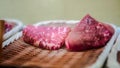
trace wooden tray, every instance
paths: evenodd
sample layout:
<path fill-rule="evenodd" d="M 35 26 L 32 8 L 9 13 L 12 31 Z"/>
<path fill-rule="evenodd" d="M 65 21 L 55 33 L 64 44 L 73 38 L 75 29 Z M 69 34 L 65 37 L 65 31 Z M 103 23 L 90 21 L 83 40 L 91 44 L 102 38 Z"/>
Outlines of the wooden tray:
<path fill-rule="evenodd" d="M 38 67 L 45 68 L 99 68 L 103 67 L 105 61 L 113 45 L 115 40 L 117 37 L 119 32 L 118 32 L 116 27 L 114 25 L 113 27 L 115 30 L 115 32 L 111 39 L 106 45 L 107 46 L 98 49 L 94 49 L 80 52 L 73 52 L 67 51 L 64 47 L 58 50 L 44 50 L 37 47 L 35 47 L 24 42 L 22 38 L 21 36 L 19 39 L 15 41 L 14 41 L 10 44 L 7 46 L 3 48 L 2 55 L 0 61 L 0 65 L 5 66 L 5 65 L 9 66 L 22 67 L 31 67 L 36 68 L 36 67 L 40 68 Z M 40 25 L 42 23 L 38 23 L 36 24 L 35 25 L 35 26 Z M 50 22 L 50 23 L 47 23 L 47 24 L 50 24 L 51 23 L 51 20 L 46 22 Z M 46 23 L 42 24 L 43 25 L 47 25 L 46 24 Z M 52 22 L 53 23 L 53 22 L 57 22 L 56 21 L 52 21 Z M 17 36 L 16 34 L 13 38 Z M 70 22 L 72 21 L 68 21 L 66 22 Z M 17 33 L 19 34 L 21 35 L 21 33 Z M 10 40 L 12 38 L 11 36 Z M 73 20 L 72 22 L 74 22 Z"/>
<path fill-rule="evenodd" d="M 65 67 L 70 68 L 74 68 L 72 67 L 76 68 L 80 67 L 82 68 L 87 67 L 93 64 L 101 53 L 103 51 L 104 47 L 102 48 L 96 49 L 80 52 L 72 52 L 68 51 L 64 48 L 57 50 L 52 51 L 48 50 L 43 50 L 39 48 L 31 46 L 31 45 L 24 43 L 22 38 L 19 39 L 15 41 L 11 44 L 3 49 L 2 54 L 2 58 L 0 60 L 0 64 L 3 65 L 8 65 L 23 66 L 29 66 L 44 67 L 50 67 L 54 68 L 52 67 L 60 68 Z"/>

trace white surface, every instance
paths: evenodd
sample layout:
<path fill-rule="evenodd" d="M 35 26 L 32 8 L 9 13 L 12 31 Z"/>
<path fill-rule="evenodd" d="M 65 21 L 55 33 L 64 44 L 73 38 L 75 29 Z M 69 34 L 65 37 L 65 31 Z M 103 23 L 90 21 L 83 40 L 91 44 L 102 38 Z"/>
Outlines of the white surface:
<path fill-rule="evenodd" d="M 117 60 L 117 52 L 120 51 L 120 33 L 119 35 L 112 49 L 110 54 L 109 55 L 107 63 L 107 67 L 112 68 L 120 68 L 120 65 L 118 61 Z M 118 28 L 119 32 L 120 32 L 120 28 Z M 120 58 L 120 57 L 119 56 L 119 58 Z"/>

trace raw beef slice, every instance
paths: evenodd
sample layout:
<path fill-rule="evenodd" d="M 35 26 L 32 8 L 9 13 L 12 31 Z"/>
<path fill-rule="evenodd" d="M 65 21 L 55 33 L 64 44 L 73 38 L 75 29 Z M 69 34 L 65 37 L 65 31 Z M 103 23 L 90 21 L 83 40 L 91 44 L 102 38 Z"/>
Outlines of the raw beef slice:
<path fill-rule="evenodd" d="M 106 44 L 111 38 L 114 32 L 114 30 L 110 25 L 101 23 L 97 21 L 89 15 L 86 15 L 74 28 L 69 34 L 66 39 L 65 42 L 67 49 L 73 51 L 79 51 L 91 49 L 96 48 L 102 47 L 106 45 Z"/>
<path fill-rule="evenodd" d="M 35 46 L 37 46 L 41 48 L 47 49 L 54 50 L 58 49 L 64 45 L 66 36 L 67 36 L 71 29 L 68 27 L 60 27 L 46 26 L 30 26 L 30 25 L 26 27 L 23 31 L 23 38 L 25 42 Z"/>

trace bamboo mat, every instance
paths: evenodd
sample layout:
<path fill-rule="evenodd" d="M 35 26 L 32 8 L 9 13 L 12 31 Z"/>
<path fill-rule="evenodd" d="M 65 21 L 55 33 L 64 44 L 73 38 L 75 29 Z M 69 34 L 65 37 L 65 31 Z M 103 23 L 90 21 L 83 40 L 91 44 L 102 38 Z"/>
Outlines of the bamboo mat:
<path fill-rule="evenodd" d="M 80 52 L 72 52 L 68 51 L 64 48 L 62 48 L 58 50 L 51 50 L 53 51 L 48 50 L 44 50 L 25 43 L 22 38 L 19 39 L 10 44 L 8 45 L 10 46 L 5 47 L 2 52 L 2 56 L 0 60 L 0 65 L 16 66 L 20 67 L 24 66 L 33 67 L 51 68 L 84 68 L 88 67 L 94 63 L 96 62 L 94 61 L 96 61 L 98 57 L 101 53 L 103 51 L 104 47 L 98 49 L 94 49 L 86 51 Z"/>

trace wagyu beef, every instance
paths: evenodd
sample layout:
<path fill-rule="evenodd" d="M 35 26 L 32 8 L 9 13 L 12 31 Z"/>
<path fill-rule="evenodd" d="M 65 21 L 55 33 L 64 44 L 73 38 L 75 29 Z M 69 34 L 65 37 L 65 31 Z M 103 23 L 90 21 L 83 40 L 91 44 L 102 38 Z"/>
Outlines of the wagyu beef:
<path fill-rule="evenodd" d="M 69 34 L 66 39 L 65 42 L 67 49 L 73 51 L 79 51 L 91 49 L 96 48 L 98 48 L 106 45 L 106 44 L 111 38 L 114 32 L 114 30 L 111 26 L 107 24 L 101 23 L 97 21 L 89 15 L 86 15 L 73 29 Z"/>
<path fill-rule="evenodd" d="M 68 27 L 61 27 L 47 26 L 36 26 L 28 25 L 30 26 L 25 26 L 27 27 L 23 29 L 23 38 L 25 42 L 35 46 L 37 46 L 41 48 L 46 49 L 55 50 L 60 48 L 64 45 L 65 41 L 65 39 L 70 31 L 71 29 Z"/>

